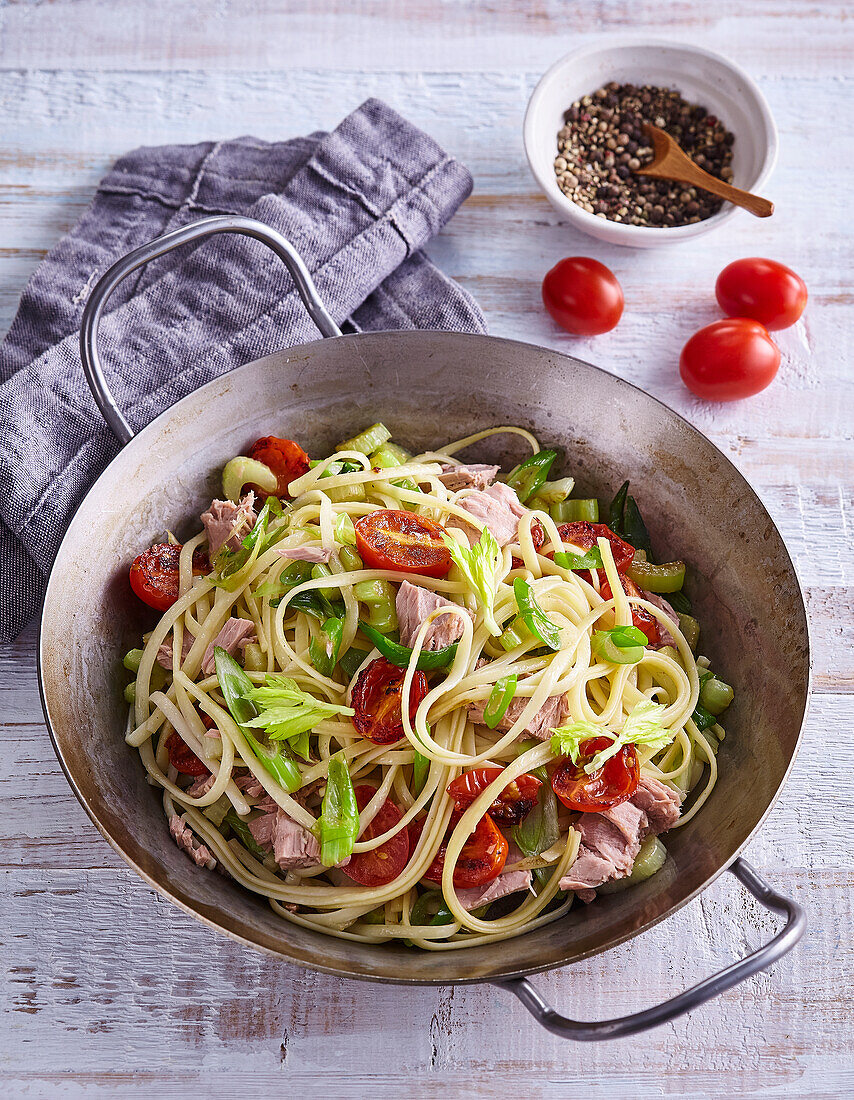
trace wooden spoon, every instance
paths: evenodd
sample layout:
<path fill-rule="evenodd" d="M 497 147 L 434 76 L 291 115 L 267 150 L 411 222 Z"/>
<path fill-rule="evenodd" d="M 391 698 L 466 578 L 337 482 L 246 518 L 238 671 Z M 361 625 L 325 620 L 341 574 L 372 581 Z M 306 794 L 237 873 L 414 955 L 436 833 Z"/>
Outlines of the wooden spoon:
<path fill-rule="evenodd" d="M 644 122 L 644 130 L 652 141 L 654 155 L 652 163 L 636 170 L 634 174 L 678 181 L 701 188 L 748 211 L 758 217 L 768 217 L 774 212 L 774 204 L 768 200 L 730 185 L 706 172 L 690 159 L 675 140 L 662 129 Z"/>

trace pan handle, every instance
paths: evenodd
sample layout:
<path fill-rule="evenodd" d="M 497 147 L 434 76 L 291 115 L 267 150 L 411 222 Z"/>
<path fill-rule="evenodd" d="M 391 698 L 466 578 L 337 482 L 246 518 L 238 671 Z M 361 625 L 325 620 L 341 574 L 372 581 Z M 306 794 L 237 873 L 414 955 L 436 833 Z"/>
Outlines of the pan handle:
<path fill-rule="evenodd" d="M 570 1019 L 559 1014 L 547 1003 L 525 977 L 494 983 L 515 994 L 542 1026 L 559 1037 L 585 1041 L 613 1039 L 639 1033 L 669 1021 L 700 1005 L 777 961 L 798 943 L 806 927 L 806 917 L 800 905 L 774 890 L 749 863 L 739 858 L 728 868 L 743 885 L 768 909 L 786 916 L 786 924 L 769 943 L 677 996 L 663 1003 L 621 1018 L 586 1023 Z"/>
<path fill-rule="evenodd" d="M 237 215 L 207 217 L 177 229 L 135 249 L 113 264 L 98 281 L 89 298 L 83 313 L 80 335 L 80 351 L 84 374 L 102 415 L 122 445 L 129 443 L 134 434 L 119 408 L 104 376 L 98 345 L 98 329 L 105 304 L 110 295 L 123 279 L 141 266 L 185 244 L 222 233 L 235 233 L 250 237 L 267 245 L 284 263 L 309 314 L 324 337 L 341 335 L 341 331 L 325 308 L 306 265 L 292 244 L 274 229 L 256 220 Z"/>

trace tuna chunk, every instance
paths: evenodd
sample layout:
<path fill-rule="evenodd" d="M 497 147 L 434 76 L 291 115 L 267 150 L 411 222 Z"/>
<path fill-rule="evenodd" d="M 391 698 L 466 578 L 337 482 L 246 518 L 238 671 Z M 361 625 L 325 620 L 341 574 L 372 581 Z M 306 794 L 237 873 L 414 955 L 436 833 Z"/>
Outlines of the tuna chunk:
<path fill-rule="evenodd" d="M 658 835 L 673 827 L 680 817 L 680 798 L 677 792 L 654 777 L 641 776 L 639 785 L 631 800 L 637 807 L 645 812 L 649 821 L 650 831 Z"/>
<path fill-rule="evenodd" d="M 529 720 L 526 726 L 519 734 L 519 738 L 534 737 L 544 741 L 551 736 L 551 729 L 559 727 L 569 711 L 566 695 L 562 695 L 549 697 L 542 706 Z M 531 698 L 517 696 L 511 702 L 496 728 L 499 731 L 507 731 L 514 725 Z M 484 724 L 484 714 L 486 699 L 468 703 L 469 720 L 476 724 Z"/>
<path fill-rule="evenodd" d="M 399 587 L 396 598 L 396 611 L 399 627 L 401 645 L 411 647 L 422 624 L 433 611 L 440 607 L 457 606 L 451 601 L 425 588 L 404 581 Z M 467 609 L 459 608 L 459 613 L 443 615 L 433 622 L 425 636 L 423 649 L 431 650 L 441 649 L 459 640 L 464 632 L 463 615 L 472 615 Z"/>
<path fill-rule="evenodd" d="M 272 850 L 279 867 L 283 870 L 314 867 L 320 863 L 320 847 L 315 835 L 289 817 L 280 807 L 274 812 L 267 813 L 249 823 L 250 830 L 257 843 L 268 851 Z"/>
<path fill-rule="evenodd" d="M 560 882 L 560 889 L 575 891 L 581 900 L 588 903 L 594 900 L 596 886 L 630 875 L 643 840 L 650 834 L 657 835 L 674 825 L 680 814 L 680 800 L 676 793 L 654 778 L 643 776 L 636 791 L 631 799 L 604 812 L 582 814 L 577 826 L 581 834 L 581 844 L 575 862 Z"/>
<path fill-rule="evenodd" d="M 447 464 L 442 466 L 438 480 L 447 488 L 452 491 L 470 488 L 484 490 L 493 482 L 499 471 L 500 466 L 476 463 L 457 465 Z"/>
<path fill-rule="evenodd" d="M 487 489 L 472 492 L 459 502 L 459 506 L 483 523 L 496 539 L 500 547 L 516 541 L 519 521 L 528 511 L 520 502 L 514 490 L 501 482 L 491 485 Z M 479 534 L 470 533 L 469 537 L 472 544 L 478 540 Z M 453 521 L 448 526 L 456 525 Z"/>
<path fill-rule="evenodd" d="M 642 590 L 641 594 L 645 600 L 659 608 L 675 625 L 679 625 L 678 615 L 671 605 L 658 594 Z M 668 646 L 676 647 L 675 638 L 659 621 L 659 642 L 649 648 L 657 649 Z"/>
<path fill-rule="evenodd" d="M 238 649 L 242 652 L 246 645 L 257 641 L 254 623 L 250 620 L 238 618 L 229 618 L 224 624 L 220 631 L 206 649 L 203 657 L 201 669 L 205 676 L 211 676 L 215 670 L 215 647 L 221 647 L 231 656 L 236 656 Z"/>
<path fill-rule="evenodd" d="M 309 543 L 294 547 L 283 547 L 277 548 L 277 553 L 283 557 L 294 560 L 317 564 L 327 564 L 331 556 L 331 550 L 326 549 L 315 543 Z"/>
<path fill-rule="evenodd" d="M 242 497 L 238 505 L 231 501 L 212 500 L 210 508 L 199 517 L 206 530 L 209 547 L 209 557 L 213 560 L 222 547 L 232 551 L 239 549 L 242 540 L 253 528 L 257 519 L 254 507 L 254 492 L 249 492 L 246 496 Z"/>
<path fill-rule="evenodd" d="M 174 814 L 170 817 L 169 826 L 170 833 L 178 846 L 197 865 L 212 870 L 217 867 L 217 861 L 207 847 L 196 840 L 184 817 Z"/>
<path fill-rule="evenodd" d="M 188 797 L 195 798 L 199 798 L 208 793 L 216 781 L 217 777 L 212 774 L 197 777 L 191 785 L 187 788 L 185 792 Z"/>
<path fill-rule="evenodd" d="M 255 776 L 250 773 L 249 774 L 240 776 L 235 779 L 235 783 L 239 790 L 245 795 L 250 798 L 262 798 L 265 794 L 265 790 Z"/>
<path fill-rule="evenodd" d="M 529 869 L 503 872 L 490 882 L 475 887 L 460 889 L 456 891 L 458 899 L 465 910 L 470 911 L 513 893 L 531 888 L 532 876 Z"/>
<path fill-rule="evenodd" d="M 165 641 L 159 646 L 156 658 L 156 662 L 162 667 L 170 671 L 173 669 L 173 645 L 171 641 Z M 195 640 L 192 634 L 185 628 L 183 634 L 182 640 L 181 665 L 186 658 Z"/>

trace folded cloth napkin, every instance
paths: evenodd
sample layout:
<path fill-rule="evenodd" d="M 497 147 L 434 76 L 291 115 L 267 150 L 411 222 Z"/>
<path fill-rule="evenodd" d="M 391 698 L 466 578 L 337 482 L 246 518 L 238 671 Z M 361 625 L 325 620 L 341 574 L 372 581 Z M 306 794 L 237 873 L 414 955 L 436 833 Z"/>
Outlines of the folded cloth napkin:
<path fill-rule="evenodd" d="M 13 638 L 36 611 L 50 567 L 74 509 L 119 446 L 103 422 L 82 375 L 78 347 L 80 319 L 89 292 L 103 271 L 126 252 L 162 233 L 209 214 L 247 214 L 281 231 L 300 251 L 333 318 L 348 330 L 427 328 L 484 332 L 484 320 L 472 297 L 440 272 L 419 249 L 445 224 L 472 189 L 470 173 L 427 136 L 380 101 L 370 99 L 332 131 L 272 144 L 246 137 L 226 142 L 138 149 L 119 160 L 103 180 L 88 211 L 36 270 L 22 297 L 17 317 L 0 349 L 0 642 Z M 208 380 L 277 349 L 318 337 L 280 260 L 260 243 L 230 235 L 166 255 L 125 280 L 113 295 L 100 329 L 101 355 L 120 408 L 135 429 Z"/>

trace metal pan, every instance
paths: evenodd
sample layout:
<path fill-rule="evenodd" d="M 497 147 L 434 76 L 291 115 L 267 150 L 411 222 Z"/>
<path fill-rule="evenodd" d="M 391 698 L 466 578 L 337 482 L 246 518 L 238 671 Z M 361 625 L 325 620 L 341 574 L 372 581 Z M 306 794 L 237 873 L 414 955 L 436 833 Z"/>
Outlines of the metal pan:
<path fill-rule="evenodd" d="M 561 1036 L 590 1040 L 630 1034 L 669 1020 L 777 960 L 799 940 L 806 923 L 799 905 L 776 892 L 738 855 L 776 801 L 795 756 L 808 698 L 810 667 L 806 610 L 792 562 L 770 517 L 743 477 L 713 445 L 678 415 L 626 382 L 571 357 L 515 341 L 445 332 L 390 332 L 341 335 L 318 298 L 308 272 L 289 243 L 273 230 L 243 217 L 218 217 L 191 224 L 131 253 L 104 275 L 88 302 L 81 333 L 83 367 L 104 417 L 125 446 L 95 483 L 69 526 L 50 577 L 41 624 L 40 679 L 45 715 L 59 760 L 82 805 L 113 848 L 159 892 L 217 931 L 301 965 L 349 977 L 408 984 L 494 982 L 515 993 L 544 1026 Z M 218 470 L 257 437 L 268 433 L 298 438 L 317 455 L 374 419 L 388 423 L 396 437 L 417 450 L 502 423 L 527 425 L 542 439 L 563 446 L 583 494 L 606 496 L 628 475 L 657 544 L 691 564 L 691 595 L 704 628 L 702 649 L 737 691 L 719 757 L 720 780 L 708 803 L 690 824 L 667 835 L 668 860 L 661 872 L 637 887 L 572 910 L 564 919 L 513 940 L 441 953 L 344 942 L 283 922 L 264 901 L 219 875 L 193 867 L 168 836 L 157 791 L 147 785 L 140 762 L 122 741 L 126 712 L 117 670 L 119 658 L 152 623 L 147 611 L 131 595 L 126 578 L 131 558 L 166 529 L 187 535 L 218 488 Z M 178 246 L 229 230 L 262 240 L 284 260 L 325 339 L 284 350 L 233 371 L 188 395 L 134 436 L 113 399 L 102 373 L 97 344 L 98 321 L 109 293 L 130 271 Z M 585 1023 L 565 1019 L 544 1003 L 526 977 L 606 951 L 673 914 L 727 869 L 765 906 L 785 916 L 785 926 L 769 944 L 665 1004 L 616 1020 Z M 513 461 L 503 438 L 484 442 L 479 459 Z"/>

